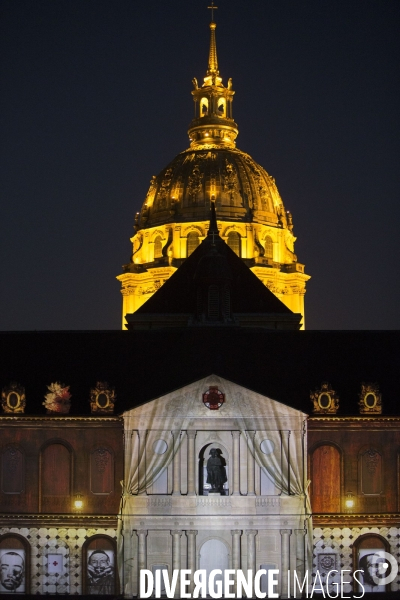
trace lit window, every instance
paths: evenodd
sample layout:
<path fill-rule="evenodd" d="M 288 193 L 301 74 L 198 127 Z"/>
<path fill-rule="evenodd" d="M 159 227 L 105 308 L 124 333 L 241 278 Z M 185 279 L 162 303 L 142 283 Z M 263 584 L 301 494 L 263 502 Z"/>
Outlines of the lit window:
<path fill-rule="evenodd" d="M 241 237 L 239 233 L 232 231 L 228 233 L 228 238 L 227 242 L 229 247 L 240 257 L 241 253 L 240 251 L 240 247 Z"/>
<path fill-rule="evenodd" d="M 208 113 L 208 105 L 209 107 L 208 99 L 206 98 L 202 98 L 200 104 L 200 116 L 202 117 L 207 115 Z"/>
<path fill-rule="evenodd" d="M 199 245 L 199 234 L 196 232 L 191 232 L 188 234 L 187 241 L 187 256 L 189 257 L 193 252 Z"/>
<path fill-rule="evenodd" d="M 265 251 L 265 257 L 271 259 L 273 259 L 273 242 L 272 240 L 268 235 L 265 239 L 264 243 Z"/>
<path fill-rule="evenodd" d="M 222 98 L 218 99 L 218 114 L 223 117 L 225 116 L 226 110 L 226 103 L 225 98 Z"/>
<path fill-rule="evenodd" d="M 161 236 L 157 236 L 154 241 L 154 258 L 158 258 L 162 257 L 162 240 Z"/>

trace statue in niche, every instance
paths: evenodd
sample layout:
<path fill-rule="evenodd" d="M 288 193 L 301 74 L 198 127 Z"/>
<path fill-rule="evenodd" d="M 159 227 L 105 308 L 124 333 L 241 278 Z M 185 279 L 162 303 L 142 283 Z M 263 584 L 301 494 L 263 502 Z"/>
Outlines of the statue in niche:
<path fill-rule="evenodd" d="M 221 457 L 222 451 L 219 449 L 212 448 L 210 451 L 210 456 L 207 462 L 207 483 L 211 485 L 211 493 L 222 493 L 224 484 L 227 480 L 225 465 L 225 459 Z"/>

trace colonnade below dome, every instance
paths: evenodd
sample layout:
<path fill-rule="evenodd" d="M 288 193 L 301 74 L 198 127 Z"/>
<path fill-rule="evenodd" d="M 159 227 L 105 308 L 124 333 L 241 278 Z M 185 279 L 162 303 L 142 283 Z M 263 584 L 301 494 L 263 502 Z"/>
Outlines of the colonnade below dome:
<path fill-rule="evenodd" d="M 290 310 L 303 316 L 302 328 L 304 329 L 304 304 L 305 284 L 310 277 L 304 273 L 304 265 L 298 263 L 294 250 L 295 237 L 289 229 L 276 227 L 254 222 L 250 223 L 242 222 L 218 221 L 218 228 L 220 236 L 254 273 Z M 206 237 L 209 225 L 208 221 L 198 222 L 171 223 L 138 231 L 131 239 L 133 246 L 132 261 L 125 268 L 125 272 L 117 277 L 122 285 L 123 306 L 122 315 L 122 328 L 126 329 L 125 316 L 138 310 L 165 282 Z"/>

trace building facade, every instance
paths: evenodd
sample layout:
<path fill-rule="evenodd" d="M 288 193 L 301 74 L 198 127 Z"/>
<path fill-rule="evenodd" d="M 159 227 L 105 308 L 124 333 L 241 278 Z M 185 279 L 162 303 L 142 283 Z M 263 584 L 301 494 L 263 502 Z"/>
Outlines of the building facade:
<path fill-rule="evenodd" d="M 293 217 L 284 207 L 273 178 L 248 155 L 234 147 L 238 130 L 232 116 L 232 80 L 223 85 L 218 68 L 214 25 L 212 21 L 208 70 L 202 87 L 193 79 L 195 115 L 189 129 L 190 145 L 153 179 L 141 211 L 137 216 L 132 258 L 122 274 L 123 326 L 131 331 L 0 334 L 0 384 L 2 388 L 2 413 L 0 417 L 0 593 L 33 595 L 120 595 L 127 598 L 140 596 L 140 572 L 146 570 L 156 579 L 164 569 L 172 579 L 173 570 L 264 571 L 258 584 L 265 594 L 270 570 L 280 571 L 277 590 L 282 598 L 294 591 L 283 574 L 295 570 L 300 580 L 309 574 L 308 589 L 319 583 L 334 591 L 338 582 L 344 593 L 377 592 L 399 591 L 399 576 L 386 583 L 369 575 L 371 557 L 387 551 L 398 565 L 400 540 L 400 418 L 397 404 L 400 337 L 397 332 L 304 332 L 304 296 L 307 277 L 294 252 Z M 366 576 L 358 583 L 353 573 L 363 567 Z M 193 572 L 186 591 L 194 591 Z"/>

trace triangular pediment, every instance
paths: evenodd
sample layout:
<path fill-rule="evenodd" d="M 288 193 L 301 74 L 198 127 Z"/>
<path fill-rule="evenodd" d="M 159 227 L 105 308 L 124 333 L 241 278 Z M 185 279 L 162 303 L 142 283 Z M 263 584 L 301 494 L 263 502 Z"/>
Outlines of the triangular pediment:
<path fill-rule="evenodd" d="M 206 377 L 123 413 L 124 419 L 128 421 L 132 419 L 146 421 L 150 419 L 156 427 L 173 418 L 182 428 L 182 420 L 189 426 L 193 425 L 196 420 L 207 421 L 217 424 L 218 421 L 229 419 L 233 424 L 244 420 L 247 428 L 262 422 L 263 429 L 299 429 L 307 415 L 280 402 L 262 395 L 221 377 L 213 374 Z M 211 388 L 217 388 L 224 396 L 221 406 L 217 409 L 209 409 L 203 401 L 203 396 Z"/>

